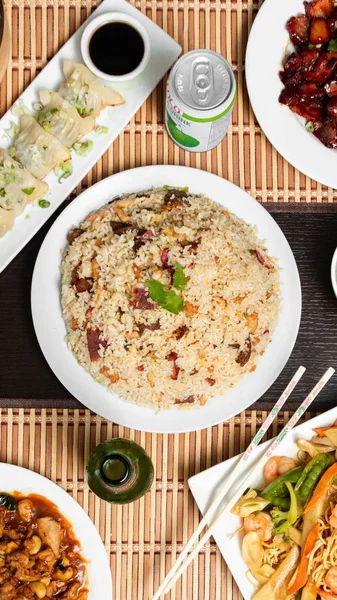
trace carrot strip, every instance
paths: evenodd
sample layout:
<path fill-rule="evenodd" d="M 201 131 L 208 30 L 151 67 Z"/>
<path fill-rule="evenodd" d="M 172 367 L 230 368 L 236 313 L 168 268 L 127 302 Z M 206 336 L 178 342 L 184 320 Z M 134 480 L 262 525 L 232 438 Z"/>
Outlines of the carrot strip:
<path fill-rule="evenodd" d="M 325 437 L 325 432 L 330 429 L 337 429 L 337 420 L 335 420 L 335 421 L 332 425 L 325 427 L 313 428 L 313 430 L 317 435 L 321 437 Z"/>
<path fill-rule="evenodd" d="M 308 536 L 306 541 L 304 545 L 300 563 L 298 569 L 297 574 L 293 583 L 288 590 L 288 595 L 292 595 L 302 588 L 307 583 L 308 577 L 308 573 L 309 555 L 313 548 L 315 544 L 319 534 L 320 528 L 320 524 L 316 522 L 316 524 Z"/>
<path fill-rule="evenodd" d="M 331 427 L 314 428 L 313 431 L 320 437 L 325 437 L 325 432 L 332 429 L 337 429 L 337 427 L 335 426 L 329 426 Z"/>
<path fill-rule="evenodd" d="M 307 513 L 310 510 L 324 497 L 328 490 L 332 482 L 337 475 L 337 461 L 329 468 L 325 472 L 318 483 L 311 498 L 304 509 L 303 514 Z"/>

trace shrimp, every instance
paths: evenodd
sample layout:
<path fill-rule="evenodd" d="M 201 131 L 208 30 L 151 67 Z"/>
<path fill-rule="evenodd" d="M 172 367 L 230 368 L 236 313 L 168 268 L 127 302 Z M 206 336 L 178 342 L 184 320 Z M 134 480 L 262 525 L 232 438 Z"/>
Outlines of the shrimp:
<path fill-rule="evenodd" d="M 332 527 L 337 528 L 337 505 L 335 505 L 328 520 L 329 520 L 329 523 Z"/>
<path fill-rule="evenodd" d="M 293 459 L 285 456 L 281 456 L 278 467 L 278 471 L 279 475 L 281 475 L 297 467 L 298 466 L 297 462 Z"/>
<path fill-rule="evenodd" d="M 246 533 L 251 531 L 256 532 L 259 537 L 262 541 L 268 541 L 272 536 L 273 522 L 269 514 L 262 511 L 257 515 L 252 514 L 244 518 L 244 529 Z"/>
<path fill-rule="evenodd" d="M 337 567 L 331 567 L 327 572 L 324 579 L 326 585 L 330 588 L 332 592 L 336 594 L 337 592 Z"/>
<path fill-rule="evenodd" d="M 272 456 L 267 462 L 264 467 L 264 478 L 267 484 L 271 483 L 275 479 L 280 475 L 281 475 L 298 466 L 294 459 L 284 456 Z"/>
<path fill-rule="evenodd" d="M 272 456 L 274 457 L 269 458 L 267 462 L 264 467 L 263 474 L 264 474 L 264 478 L 267 484 L 271 483 L 273 480 L 277 478 L 279 474 L 278 471 L 279 462 L 281 457 L 277 456 Z"/>

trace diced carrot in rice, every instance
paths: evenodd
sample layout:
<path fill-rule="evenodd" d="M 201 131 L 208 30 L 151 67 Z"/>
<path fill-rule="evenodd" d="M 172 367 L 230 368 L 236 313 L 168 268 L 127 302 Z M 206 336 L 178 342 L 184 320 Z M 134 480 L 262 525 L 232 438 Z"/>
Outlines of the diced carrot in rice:
<path fill-rule="evenodd" d="M 109 372 L 108 368 L 106 367 L 102 367 L 100 370 L 100 371 L 103 375 L 109 379 L 112 384 L 118 382 L 120 378 L 120 377 L 117 371 L 113 372 L 114 373 Z"/>
<path fill-rule="evenodd" d="M 103 288 L 98 285 L 96 288 L 95 301 L 95 306 L 99 301 L 103 292 Z"/>
<path fill-rule="evenodd" d="M 199 306 L 194 305 L 188 301 L 185 301 L 184 306 L 184 311 L 187 317 L 193 317 L 194 315 L 198 313 Z"/>
<path fill-rule="evenodd" d="M 134 263 L 133 264 L 133 268 L 134 274 L 138 282 L 140 280 L 140 276 L 142 271 L 140 267 Z"/>
<path fill-rule="evenodd" d="M 245 314 L 246 323 L 249 330 L 251 334 L 254 334 L 256 332 L 258 325 L 258 314 L 255 312 L 254 312 L 250 314 Z"/>
<path fill-rule="evenodd" d="M 94 280 L 98 280 L 100 274 L 100 270 L 99 265 L 96 258 L 95 257 L 92 261 L 92 276 Z"/>
<path fill-rule="evenodd" d="M 154 387 L 155 377 L 154 378 L 154 374 L 151 370 L 147 375 L 147 379 L 149 384 L 150 384 L 151 387 Z"/>
<path fill-rule="evenodd" d="M 241 304 L 244 300 L 246 297 L 246 295 L 240 296 L 241 295 L 237 296 L 233 299 L 233 302 L 236 304 Z"/>
<path fill-rule="evenodd" d="M 114 208 L 121 222 L 125 223 L 131 221 L 131 217 L 127 214 L 125 212 L 123 208 L 118 206 Z"/>

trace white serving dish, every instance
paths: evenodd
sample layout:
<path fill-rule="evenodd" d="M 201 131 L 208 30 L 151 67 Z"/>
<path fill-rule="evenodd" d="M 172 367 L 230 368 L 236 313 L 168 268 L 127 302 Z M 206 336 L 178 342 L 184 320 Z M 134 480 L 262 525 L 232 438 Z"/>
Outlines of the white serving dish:
<path fill-rule="evenodd" d="M 93 523 L 78 503 L 66 492 L 60 487 L 48 479 L 30 470 L 10 464 L 0 463 L 0 491 L 10 493 L 16 491 L 25 494 L 37 494 L 44 496 L 55 504 L 59 510 L 71 523 L 76 536 L 81 545 L 82 555 L 88 562 L 88 583 L 89 591 L 88 600 L 112 600 L 112 586 L 110 566 L 107 554 L 101 539 Z"/>
<path fill-rule="evenodd" d="M 38 255 L 33 276 L 31 295 L 33 322 L 41 348 L 50 366 L 63 385 L 81 402 L 95 412 L 119 424 L 141 430 L 157 432 L 185 432 L 204 428 L 216 424 L 245 409 L 261 396 L 272 384 L 281 372 L 289 357 L 296 339 L 301 315 L 301 289 L 296 263 L 286 238 L 269 213 L 249 195 L 233 184 L 215 175 L 200 170 L 184 167 L 166 165 L 143 167 L 116 174 L 100 182 L 84 192 L 63 211 L 48 233 Z M 232 211 L 248 223 L 257 227 L 259 237 L 264 240 L 269 253 L 279 259 L 282 301 L 278 325 L 272 339 L 255 372 L 249 374 L 224 395 L 209 400 L 205 406 L 186 410 L 177 407 L 162 411 L 125 401 L 96 382 L 78 363 L 75 357 L 68 348 L 65 340 L 66 330 L 61 311 L 60 300 L 60 266 L 63 250 L 67 243 L 66 236 L 71 227 L 78 224 L 91 212 L 115 197 L 124 193 L 145 190 L 152 187 L 160 187 L 166 184 L 175 187 L 188 186 L 191 192 L 204 193 L 212 199 Z"/>
<path fill-rule="evenodd" d="M 147 98 L 182 51 L 180 45 L 148 18 L 125 0 L 104 0 L 89 18 L 68 41 L 20 96 L 30 110 L 39 99 L 39 91 L 45 89 L 57 90 L 63 78 L 62 65 L 65 58 L 83 63 L 80 47 L 81 36 L 88 22 L 103 13 L 114 11 L 123 12 L 139 20 L 149 34 L 151 42 L 151 56 L 149 62 L 143 72 L 133 80 L 117 83 L 103 82 L 120 92 L 126 101 L 124 105 L 106 108 L 97 119 L 97 124 L 107 126 L 109 130 L 108 135 L 100 135 L 94 132 L 86 137 L 94 141 L 94 145 L 89 155 L 81 157 L 72 152 L 73 175 L 59 184 L 54 173 L 50 173 L 46 179 L 50 189 L 46 199 L 52 203 L 49 208 L 43 209 L 36 205 L 29 205 L 16 220 L 13 229 L 0 239 L 0 273 L 58 208 L 114 141 Z M 1 132 L 9 128 L 11 120 L 18 123 L 18 119 L 10 110 L 0 119 L 0 146 L 7 150 L 12 144 Z"/>
<path fill-rule="evenodd" d="M 326 147 L 313 135 L 306 130 L 304 119 L 296 115 L 286 106 L 280 104 L 278 100 L 279 95 L 284 86 L 279 77 L 279 73 L 289 42 L 289 35 L 286 29 L 286 23 L 291 16 L 304 12 L 303 0 L 265 0 L 258 12 L 251 30 L 247 46 L 245 66 L 246 78 L 249 97 L 254 113 L 263 131 L 271 143 L 282 156 L 292 165 L 307 176 L 325 185 L 337 189 L 336 151 Z"/>
<path fill-rule="evenodd" d="M 240 527 L 241 519 L 233 514 L 230 514 L 221 519 L 213 534 L 215 540 L 223 557 L 232 573 L 244 600 L 250 600 L 255 591 L 253 586 L 246 576 L 248 568 L 242 557 L 241 548 L 243 534 L 242 532 L 231 539 L 228 538 Z M 217 490 L 228 474 L 233 470 L 241 455 L 238 455 L 192 477 L 188 481 L 189 487 L 202 514 L 205 513 Z M 313 434 L 312 428 L 326 426 L 331 424 L 337 419 L 337 408 L 333 408 L 293 429 L 279 446 L 276 454 L 296 457 L 298 449 L 295 442 L 300 438 L 310 439 Z M 232 487 L 233 494 L 237 490 L 242 480 L 252 469 L 252 462 L 249 462 L 238 481 Z M 259 488 L 263 481 L 262 472 L 260 478 L 253 477 L 248 486 Z M 270 441 L 260 445 L 255 453 L 256 461 L 261 457 Z"/>

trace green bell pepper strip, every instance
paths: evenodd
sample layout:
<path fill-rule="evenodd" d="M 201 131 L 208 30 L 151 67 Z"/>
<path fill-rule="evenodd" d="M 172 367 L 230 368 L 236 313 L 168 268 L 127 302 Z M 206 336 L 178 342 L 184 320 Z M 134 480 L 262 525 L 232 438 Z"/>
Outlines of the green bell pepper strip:
<path fill-rule="evenodd" d="M 289 510 L 290 506 L 289 490 L 287 489 L 286 482 L 296 484 L 302 474 L 304 467 L 297 467 L 289 471 L 278 477 L 262 490 L 259 494 L 259 496 L 268 500 L 269 500 L 272 505 L 277 507 L 285 511 Z"/>
<path fill-rule="evenodd" d="M 304 507 L 310 498 L 317 483 L 328 467 L 332 465 L 335 461 L 335 456 L 333 452 L 329 453 L 323 453 L 317 455 L 310 460 L 304 468 L 302 474 L 298 480 L 295 487 L 295 491 L 303 507 Z"/>

